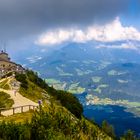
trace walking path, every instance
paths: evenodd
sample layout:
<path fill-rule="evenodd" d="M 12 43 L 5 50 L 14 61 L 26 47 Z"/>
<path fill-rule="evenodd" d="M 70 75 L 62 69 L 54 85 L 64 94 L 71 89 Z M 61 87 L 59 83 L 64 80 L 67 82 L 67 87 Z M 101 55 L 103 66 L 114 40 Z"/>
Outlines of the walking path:
<path fill-rule="evenodd" d="M 23 112 L 29 111 L 29 106 L 28 105 L 31 105 L 32 107 L 31 108 L 32 110 L 33 106 L 37 106 L 38 106 L 38 104 L 25 97 L 24 97 L 18 92 L 15 93 L 15 90 L 7 90 L 0 88 L 0 91 L 2 91 L 10 95 L 11 97 L 12 100 L 13 98 L 14 103 L 12 107 L 14 108 L 15 107 L 15 113 L 21 113 L 21 108 L 16 108 L 16 107 L 25 106 L 26 106 L 26 105 L 28 106 L 23 108 Z M 1 114 L 5 116 L 8 116 L 13 114 L 13 109 L 8 109 L 10 110 L 1 111 Z"/>

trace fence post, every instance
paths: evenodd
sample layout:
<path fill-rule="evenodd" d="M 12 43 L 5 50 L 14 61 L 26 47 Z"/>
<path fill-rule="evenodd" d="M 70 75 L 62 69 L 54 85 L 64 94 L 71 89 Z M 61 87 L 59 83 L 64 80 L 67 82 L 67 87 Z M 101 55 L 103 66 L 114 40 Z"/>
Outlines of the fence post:
<path fill-rule="evenodd" d="M 29 112 L 31 108 L 31 105 L 29 105 Z"/>
<path fill-rule="evenodd" d="M 21 106 L 21 113 L 23 113 L 23 106 Z"/>
<path fill-rule="evenodd" d="M 15 108 L 13 108 L 13 116 L 15 113 Z"/>

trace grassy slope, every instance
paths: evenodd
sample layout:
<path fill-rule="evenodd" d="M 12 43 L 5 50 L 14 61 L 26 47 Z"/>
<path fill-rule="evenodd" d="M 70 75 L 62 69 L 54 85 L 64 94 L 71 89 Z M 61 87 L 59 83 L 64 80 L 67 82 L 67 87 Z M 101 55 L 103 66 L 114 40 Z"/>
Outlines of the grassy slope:
<path fill-rule="evenodd" d="M 6 79 L 0 83 L 0 88 L 2 88 L 8 90 L 10 89 L 9 85 L 7 84 L 8 80 L 9 79 Z"/>
<path fill-rule="evenodd" d="M 26 112 L 21 114 L 15 114 L 11 116 L 5 117 L 1 116 L 0 118 L 0 122 L 5 121 L 5 122 L 9 122 L 22 123 L 26 123 L 24 122 L 29 121 L 30 123 L 33 113 L 35 112 L 31 111 L 30 112 Z"/>
<path fill-rule="evenodd" d="M 51 119 L 51 128 L 56 135 L 58 131 L 59 133 L 56 137 L 62 136 L 62 135 L 66 138 L 70 140 L 71 139 L 75 139 L 79 138 L 83 140 L 93 139 L 97 139 L 97 137 L 101 139 L 108 140 L 112 139 L 104 133 L 96 124 L 94 124 L 87 120 L 83 117 L 80 119 L 79 119 L 76 117 L 69 111 L 64 107 L 63 107 L 59 101 L 60 100 L 56 100 L 56 97 L 51 96 L 51 93 L 48 94 L 45 90 L 41 88 L 37 85 L 29 80 L 27 77 L 28 87 L 26 90 L 22 87 L 20 89 L 20 93 L 24 96 L 32 100 L 37 102 L 40 99 L 44 100 L 43 101 L 43 107 L 44 105 L 43 111 L 48 115 L 44 115 L 48 117 L 44 119 L 50 121 Z M 9 122 L 10 121 L 18 123 L 20 122 L 24 124 L 28 119 L 29 123 L 32 119 L 32 115 L 33 117 L 34 115 L 40 117 L 38 114 L 39 114 L 39 112 L 33 113 L 35 112 L 25 112 L 27 113 L 19 114 L 15 114 L 14 116 L 4 117 L 0 117 L 0 121 L 4 120 L 5 121 Z M 43 96 L 45 95 L 41 93 L 43 92 L 47 96 Z M 70 133 L 65 132 L 66 130 Z M 37 121 L 38 121 L 41 119 L 39 118 Z M 57 128 L 59 130 L 56 130 L 56 126 Z M 55 92 L 57 92 L 56 89 Z M 61 94 L 61 93 L 62 92 L 58 93 Z M 42 123 L 45 121 L 41 122 Z M 45 127 L 47 126 L 42 126 Z M 70 137 L 72 136 L 73 138 Z"/>
<path fill-rule="evenodd" d="M 21 86 L 19 91 L 21 94 L 22 95 L 27 98 L 31 99 L 33 101 L 38 102 L 38 100 L 43 99 L 45 98 L 43 97 L 42 93 L 46 93 L 46 91 L 42 89 L 29 80 L 27 80 L 28 82 L 28 87 L 29 88 L 25 89 L 22 87 Z"/>
<path fill-rule="evenodd" d="M 0 108 L 6 108 L 13 107 L 11 106 L 15 103 L 14 102 L 11 98 L 10 100 L 10 95 L 4 92 L 0 92 Z"/>
<path fill-rule="evenodd" d="M 44 122 L 46 120 L 48 120 L 49 125 L 51 125 L 51 130 L 56 134 L 54 138 L 52 138 L 53 140 L 58 138 L 59 136 L 63 140 L 63 139 L 67 139 L 71 140 L 71 139 L 75 140 L 79 139 L 84 140 L 97 139 L 97 138 L 105 140 L 111 140 L 111 138 L 106 135 L 96 124 L 92 124 L 91 122 L 87 120 L 83 117 L 80 119 L 78 119 L 65 108 L 55 103 L 49 105 L 49 104 L 44 106 L 42 109 L 43 109 L 43 113 L 39 111 L 35 112 L 28 112 L 21 114 L 16 114 L 12 116 L 6 117 L 0 117 L 0 121 L 5 120 L 3 121 L 10 122 L 22 123 L 23 124 L 27 122 L 27 121 L 30 122 L 32 121 L 32 116 L 35 116 L 36 120 L 37 123 L 37 121 L 41 121 L 41 124 L 43 128 L 46 127 L 47 127 L 45 122 Z M 49 128 L 45 128 L 48 129 L 50 132 L 50 129 Z M 40 114 L 44 114 L 42 115 L 40 117 Z M 41 120 L 43 120 L 44 118 L 44 121 L 42 122 Z M 34 117 L 33 118 L 34 120 Z M 60 133 L 57 133 L 58 132 Z"/>

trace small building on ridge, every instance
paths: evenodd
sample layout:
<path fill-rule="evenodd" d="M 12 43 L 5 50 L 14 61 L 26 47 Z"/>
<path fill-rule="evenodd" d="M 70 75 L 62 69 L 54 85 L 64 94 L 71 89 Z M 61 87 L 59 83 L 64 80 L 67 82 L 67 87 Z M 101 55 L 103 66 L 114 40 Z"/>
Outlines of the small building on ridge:
<path fill-rule="evenodd" d="M 11 72 L 24 73 L 25 71 L 25 70 L 22 66 L 11 61 L 10 57 L 7 55 L 9 54 L 3 51 L 1 51 L 0 54 L 0 77 L 1 77 Z"/>

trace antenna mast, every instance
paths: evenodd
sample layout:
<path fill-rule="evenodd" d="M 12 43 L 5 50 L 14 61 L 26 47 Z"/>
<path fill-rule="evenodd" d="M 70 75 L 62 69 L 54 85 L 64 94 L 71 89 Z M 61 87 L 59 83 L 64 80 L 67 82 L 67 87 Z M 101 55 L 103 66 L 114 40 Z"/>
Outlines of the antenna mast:
<path fill-rule="evenodd" d="M 3 50 L 6 54 L 6 43 L 4 41 L 3 48 L 4 46 Z"/>

